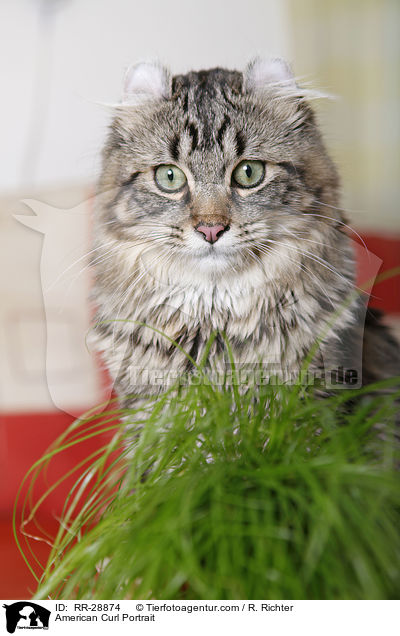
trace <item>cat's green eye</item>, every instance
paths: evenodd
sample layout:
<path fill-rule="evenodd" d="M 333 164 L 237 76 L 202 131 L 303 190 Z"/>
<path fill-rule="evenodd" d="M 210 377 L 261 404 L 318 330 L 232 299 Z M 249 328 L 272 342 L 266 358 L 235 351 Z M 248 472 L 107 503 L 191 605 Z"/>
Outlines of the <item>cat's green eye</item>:
<path fill-rule="evenodd" d="M 232 174 L 232 178 L 233 184 L 242 188 L 251 188 L 260 184 L 264 178 L 265 172 L 265 167 L 263 162 L 256 160 L 244 160 L 237 165 Z"/>
<path fill-rule="evenodd" d="M 155 171 L 155 179 L 156 183 L 161 190 L 172 193 L 180 191 L 183 188 L 187 181 L 186 175 L 184 173 L 180 168 L 174 165 L 167 164 L 158 166 Z"/>

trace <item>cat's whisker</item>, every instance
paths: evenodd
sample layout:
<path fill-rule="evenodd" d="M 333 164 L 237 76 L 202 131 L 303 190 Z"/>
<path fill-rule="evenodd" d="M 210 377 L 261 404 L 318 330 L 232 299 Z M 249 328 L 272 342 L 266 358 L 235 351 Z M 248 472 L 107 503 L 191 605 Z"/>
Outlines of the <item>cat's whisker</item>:
<path fill-rule="evenodd" d="M 290 237 L 292 237 L 299 241 L 303 242 L 303 241 L 312 243 L 326 248 L 328 246 L 326 242 L 312 240 L 300 235 L 290 231 L 289 229 L 284 227 L 285 226 L 281 226 L 280 230 L 283 236 L 286 232 Z M 332 249 L 337 252 L 341 253 L 344 251 L 342 250 L 334 247 L 330 245 L 329 244 L 329 249 Z"/>
<path fill-rule="evenodd" d="M 265 276 L 266 274 L 265 269 L 265 265 L 263 262 L 250 248 L 246 247 L 244 248 L 246 252 L 256 263 L 260 265 Z"/>
<path fill-rule="evenodd" d="M 147 270 L 140 272 L 139 269 L 141 265 L 143 268 L 143 261 L 141 260 L 144 254 L 153 249 L 154 249 L 154 245 L 149 245 L 147 249 L 142 250 L 137 257 L 138 264 L 136 269 L 129 273 L 123 280 L 114 293 L 111 297 L 110 302 L 116 295 L 120 289 L 124 287 L 127 281 L 129 281 L 132 276 L 136 275 L 137 277 L 128 285 L 131 289 L 147 274 L 148 274 Z M 156 254 L 156 255 L 150 263 L 149 266 L 156 262 L 159 257 L 164 253 L 162 252 Z"/>
<path fill-rule="evenodd" d="M 328 204 L 317 199 L 313 199 L 316 203 L 325 207 L 328 207 L 337 211 L 347 213 L 351 215 L 354 214 L 359 214 L 364 212 L 361 210 L 356 210 L 342 207 L 338 207 L 331 204 Z"/>
<path fill-rule="evenodd" d="M 86 270 L 95 265 L 99 265 L 104 263 L 114 257 L 115 252 L 126 251 L 133 248 L 143 244 L 149 242 L 148 239 L 140 242 L 124 244 L 115 244 L 112 249 L 107 251 L 105 254 L 101 254 L 97 257 L 95 259 L 91 259 L 76 275 L 70 283 L 67 291 L 68 293 L 73 284 L 75 284 L 77 280 Z M 95 249 L 99 250 L 103 248 L 108 244 L 104 244 Z M 155 237 L 151 239 L 156 242 L 160 237 Z M 57 278 L 61 279 L 63 275 L 65 275 L 66 271 Z M 83 256 L 88 257 L 88 254 Z M 113 240 L 112 243 L 116 243 Z"/>
<path fill-rule="evenodd" d="M 166 257 L 161 263 L 161 260 L 159 264 L 163 266 L 165 269 L 175 256 L 174 250 L 172 250 L 163 255 Z M 142 291 L 138 299 L 137 304 L 140 305 L 142 299 L 145 292 L 146 291 L 151 291 L 152 288 L 147 287 L 145 288 L 143 287 Z M 154 290 L 157 290 L 160 283 L 157 279 L 153 277 L 154 285 Z"/>
<path fill-rule="evenodd" d="M 132 223 L 126 224 L 121 223 L 117 221 L 113 221 L 113 222 L 117 229 L 129 231 L 130 230 L 135 230 L 139 231 L 143 228 L 161 228 L 166 235 L 166 236 L 170 236 L 171 232 L 178 232 L 182 233 L 183 229 L 178 226 L 168 226 L 165 222 L 161 222 L 153 221 L 149 223 L 141 221 L 132 221 Z M 100 226 L 103 224 L 99 224 Z"/>
<path fill-rule="evenodd" d="M 292 244 L 285 243 L 271 239 L 267 239 L 267 243 L 272 243 L 279 246 L 297 251 L 298 253 L 315 262 L 321 265 L 328 270 L 348 284 L 352 283 L 339 272 L 334 268 L 329 265 L 326 260 L 322 258 L 315 254 L 311 254 L 311 253 L 296 246 Z"/>
<path fill-rule="evenodd" d="M 351 231 L 354 235 L 358 237 L 365 249 L 368 251 L 367 245 L 363 239 L 357 231 L 352 227 L 341 220 L 334 217 L 330 217 L 326 215 L 319 214 L 306 211 L 292 210 L 294 212 L 298 214 L 301 213 L 303 217 L 306 216 L 310 216 L 323 219 L 334 221 L 334 223 L 346 228 Z"/>
<path fill-rule="evenodd" d="M 49 286 L 44 289 L 44 292 L 49 292 L 59 281 L 65 274 L 81 261 L 86 258 L 91 254 L 99 250 L 104 246 L 100 246 L 92 249 L 81 256 L 72 263 L 65 269 L 51 282 Z M 113 240 L 106 243 L 105 246 L 106 246 L 110 245 L 114 242 Z"/>
<path fill-rule="evenodd" d="M 268 237 L 264 237 L 263 240 L 251 238 L 247 241 L 258 246 L 263 246 L 265 247 L 269 244 L 275 244 L 282 247 L 293 249 L 307 257 L 313 261 L 314 257 L 319 258 L 316 254 L 312 254 L 309 252 L 291 243 L 285 243 Z M 316 262 L 324 266 L 335 274 L 341 277 L 341 275 L 336 269 L 332 269 L 328 263 L 322 258 Z M 324 247 L 325 246 L 324 242 L 319 244 Z"/>
<path fill-rule="evenodd" d="M 301 270 L 312 278 L 315 284 L 317 284 L 333 308 L 334 304 L 332 300 L 325 291 L 316 275 L 303 263 L 286 255 L 285 258 L 288 258 L 291 262 L 300 267 Z M 269 256 L 271 253 L 275 253 L 276 255 L 281 256 L 280 252 L 276 249 L 272 248 L 270 245 L 266 245 L 255 242 L 254 244 L 258 250 L 265 254 Z"/>
<path fill-rule="evenodd" d="M 95 247 L 82 255 L 74 261 L 61 272 L 57 276 L 44 290 L 45 293 L 50 292 L 58 282 L 60 282 L 64 276 L 80 262 L 85 259 L 87 259 L 90 255 L 111 245 L 114 247 L 105 254 L 112 254 L 114 250 L 121 250 L 121 244 L 116 244 L 114 239 Z M 103 255 L 90 260 L 86 266 L 80 270 L 71 283 L 70 282 L 69 289 L 73 283 L 74 284 L 79 277 L 85 270 L 94 265 L 100 263 Z M 156 241 L 159 237 L 155 236 L 151 238 Z M 143 239 L 142 243 L 146 241 Z M 132 247 L 131 243 L 130 247 Z"/>
<path fill-rule="evenodd" d="M 112 301 L 119 291 L 125 287 L 126 283 L 128 283 L 127 288 L 132 290 L 135 285 L 149 272 L 145 271 L 140 272 L 140 264 L 138 264 L 136 269 L 131 272 L 125 277 L 109 300 L 112 306 Z M 137 260 L 139 260 L 145 253 L 154 247 L 149 245 L 148 250 L 143 250 L 138 256 Z M 150 266 L 160 258 L 161 254 L 157 254 L 154 258 L 150 263 Z M 129 283 L 130 279 L 134 276 L 133 280 Z M 125 297 L 123 297 L 122 305 L 124 303 Z M 125 294 L 126 298 L 128 294 Z"/>
<path fill-rule="evenodd" d="M 364 240 L 358 232 L 351 226 L 347 224 L 342 221 L 336 221 L 338 222 L 344 227 L 345 227 L 353 233 L 359 239 L 366 250 L 368 251 L 367 245 L 366 244 Z M 324 215 L 320 215 L 315 213 L 306 213 L 311 215 L 311 216 L 324 218 L 332 220 L 336 220 L 332 218 Z"/>
<path fill-rule="evenodd" d="M 87 265 L 80 270 L 69 283 L 64 296 L 64 302 L 65 302 L 72 289 L 74 285 L 78 279 L 84 272 L 95 264 L 99 265 L 105 263 L 114 257 L 116 251 L 120 251 L 124 249 L 124 246 L 115 245 L 112 249 L 101 255 L 94 260 L 90 261 Z"/>
<path fill-rule="evenodd" d="M 132 271 L 130 271 L 128 275 L 124 278 L 123 279 L 114 291 L 114 292 L 110 297 L 109 301 L 110 307 L 112 307 L 114 298 L 116 298 L 119 294 L 120 290 L 124 290 L 123 289 L 127 281 L 133 276 L 138 276 L 138 273 L 137 268 Z"/>

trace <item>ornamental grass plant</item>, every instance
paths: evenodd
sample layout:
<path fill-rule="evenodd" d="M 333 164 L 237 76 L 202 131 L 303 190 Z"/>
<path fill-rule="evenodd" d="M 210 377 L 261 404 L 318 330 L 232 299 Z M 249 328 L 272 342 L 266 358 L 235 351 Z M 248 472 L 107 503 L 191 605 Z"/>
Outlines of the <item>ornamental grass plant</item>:
<path fill-rule="evenodd" d="M 14 513 L 15 535 L 30 569 L 35 556 L 27 531 L 22 542 L 18 530 L 34 520 L 41 503 L 69 474 L 50 486 L 47 492 L 35 501 L 35 483 L 45 469 L 71 447 L 97 437 L 100 447 L 75 468 L 76 481 L 66 497 L 57 535 L 51 538 L 52 551 L 38 578 L 36 598 L 87 599 L 396 599 L 400 592 L 400 518 L 399 447 L 394 423 L 400 391 L 400 380 L 391 380 L 369 388 L 339 391 L 321 400 L 309 386 L 264 384 L 249 386 L 244 392 L 234 383 L 189 382 L 187 386 L 172 386 L 169 391 L 136 410 L 113 408 L 111 403 L 106 412 L 89 414 L 77 421 L 30 470 L 20 491 L 20 500 L 27 484 L 21 519 Z M 106 444 L 101 443 L 106 432 L 109 436 Z"/>

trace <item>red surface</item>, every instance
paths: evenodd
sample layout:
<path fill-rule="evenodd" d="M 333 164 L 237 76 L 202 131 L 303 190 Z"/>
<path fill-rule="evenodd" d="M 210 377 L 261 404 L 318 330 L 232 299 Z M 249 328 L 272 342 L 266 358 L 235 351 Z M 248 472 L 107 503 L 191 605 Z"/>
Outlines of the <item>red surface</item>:
<path fill-rule="evenodd" d="M 0 554 L 3 572 L 7 576 L 2 576 L 0 586 L 0 598 L 19 599 L 29 598 L 35 587 L 35 581 L 19 553 L 12 534 L 11 523 L 12 509 L 18 488 L 26 472 L 43 454 L 49 446 L 72 422 L 73 417 L 60 411 L 39 414 L 25 413 L 6 415 L 0 415 L 0 458 L 3 473 L 1 478 L 2 488 L 0 500 Z M 372 254 L 372 258 L 362 249 L 359 254 L 359 282 L 363 282 L 376 273 L 378 261 L 374 255 L 383 261 L 381 272 L 387 271 L 400 265 L 400 237 L 363 236 L 368 248 Z M 391 313 L 400 313 L 400 279 L 398 275 L 374 286 L 370 304 Z M 63 475 L 91 451 L 105 441 L 96 439 L 62 454 L 52 464 L 48 477 L 48 484 Z M 64 498 L 74 480 L 70 479 L 44 502 L 37 516 L 50 529 L 56 529 L 56 518 L 61 509 Z M 45 562 L 50 548 L 41 541 L 35 541 L 35 553 Z"/>
<path fill-rule="evenodd" d="M 19 599 L 30 598 L 31 593 L 36 587 L 35 580 L 24 561 L 17 547 L 12 530 L 12 512 L 19 488 L 26 473 L 44 454 L 49 447 L 68 427 L 74 420 L 73 416 L 57 411 L 38 414 L 4 414 L 0 416 L 2 483 L 0 503 L 0 550 L 2 569 L 8 575 L 0 577 L 0 599 Z M 45 540 L 46 534 L 43 530 L 54 536 L 65 499 L 80 473 L 76 471 L 46 497 L 35 515 L 40 528 L 36 528 L 34 521 L 27 524 L 21 532 L 21 513 L 27 488 L 23 487 L 18 497 L 16 523 L 19 540 L 23 545 L 25 553 L 29 551 L 25 541 L 24 531 L 29 537 L 29 541 L 36 556 L 42 564 L 46 563 L 50 548 Z M 50 462 L 45 475 L 42 473 L 36 481 L 33 499 L 35 503 L 48 488 L 85 458 L 108 442 L 112 433 L 103 433 L 90 440 L 83 442 L 56 455 Z M 34 569 L 39 576 L 41 569 L 37 564 Z M 28 506 L 23 517 L 27 517 Z M 28 561 L 33 562 L 32 555 Z"/>
<path fill-rule="evenodd" d="M 0 556 L 2 567 L 2 576 L 0 582 L 0 598 L 5 600 L 9 599 L 24 600 L 32 597 L 37 586 L 35 579 L 24 562 L 16 544 L 13 534 L 10 515 L 6 517 L 0 517 Z M 37 541 L 35 547 L 35 553 L 42 564 L 46 563 L 51 548 L 45 542 Z M 54 534 L 57 529 L 57 522 L 51 518 L 46 520 L 47 527 L 50 527 Z"/>
<path fill-rule="evenodd" d="M 373 287 L 370 299 L 370 305 L 392 314 L 400 314 L 400 274 L 390 275 L 390 271 L 400 267 L 400 236 L 396 236 L 390 237 L 386 236 L 364 235 L 363 238 L 368 249 L 372 256 L 378 257 L 382 262 L 378 277 L 386 272 L 389 276 L 386 280 L 379 282 Z M 370 259 L 363 248 L 358 249 L 359 270 L 358 280 L 363 283 L 373 273 L 375 260 L 374 258 Z"/>
<path fill-rule="evenodd" d="M 26 472 L 44 453 L 48 447 L 74 420 L 73 416 L 67 414 L 61 411 L 53 411 L 55 412 L 0 415 L 1 436 L 2 440 L 1 449 L 1 464 L 5 469 L 5 478 L 2 482 L 2 489 L 0 503 L 0 512 L 9 511 L 13 507 L 18 487 Z M 59 465 L 60 473 L 67 468 L 68 463 L 74 458 L 72 453 L 70 460 L 62 459 Z"/>
<path fill-rule="evenodd" d="M 24 562 L 19 552 L 13 536 L 11 521 L 12 517 L 12 511 L 18 488 L 25 474 L 32 464 L 41 457 L 51 442 L 66 429 L 72 420 L 72 416 L 59 412 L 54 413 L 2 415 L 0 419 L 2 482 L 1 494 L 0 531 L 0 552 L 3 575 L 0 580 L 0 598 L 7 599 L 18 599 L 31 598 L 31 593 L 35 588 L 35 581 Z M 46 562 L 49 551 L 49 546 L 42 542 L 37 542 L 38 557 Z M 54 527 L 57 521 L 53 520 Z M 62 471 L 66 468 L 64 464 Z"/>

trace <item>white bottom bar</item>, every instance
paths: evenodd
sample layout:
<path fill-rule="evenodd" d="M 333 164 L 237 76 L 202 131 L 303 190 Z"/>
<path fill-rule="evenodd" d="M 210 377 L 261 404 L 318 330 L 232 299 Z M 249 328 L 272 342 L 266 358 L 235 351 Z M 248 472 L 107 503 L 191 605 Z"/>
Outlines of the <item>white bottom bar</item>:
<path fill-rule="evenodd" d="M 382 632 L 387 636 L 398 633 L 400 601 L 276 601 L 272 600 L 240 601 L 38 601 L 1 601 L 2 615 L 0 622 L 4 632 L 19 634 L 21 630 L 67 634 L 81 635 L 94 634 L 128 634 L 136 633 L 178 636 L 204 636 L 205 629 L 210 634 L 228 633 L 232 635 L 253 634 L 323 636 L 360 633 L 364 636 L 376 636 Z"/>

